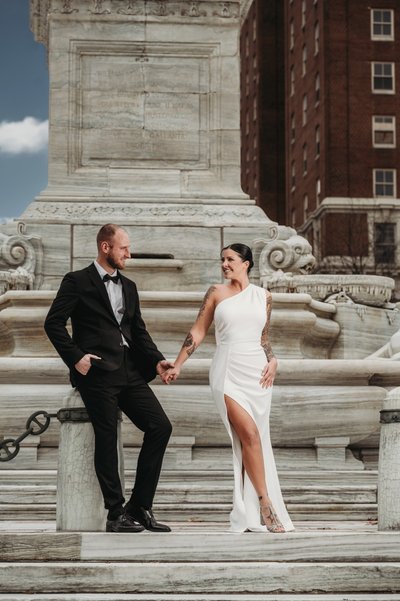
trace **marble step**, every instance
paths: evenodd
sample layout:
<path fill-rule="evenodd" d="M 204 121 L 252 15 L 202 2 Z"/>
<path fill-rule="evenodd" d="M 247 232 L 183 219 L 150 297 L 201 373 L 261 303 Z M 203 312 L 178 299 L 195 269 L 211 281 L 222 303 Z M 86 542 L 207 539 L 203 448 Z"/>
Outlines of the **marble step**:
<path fill-rule="evenodd" d="M 282 535 L 266 533 L 252 533 L 234 534 L 219 525 L 208 525 L 203 523 L 196 527 L 189 524 L 171 524 L 173 531 L 167 535 L 147 532 L 124 535 L 108 533 L 62 532 L 47 531 L 43 532 L 5 531 L 0 533 L 1 561 L 10 565 L 16 562 L 66 562 L 70 561 L 91 562 L 122 562 L 134 564 L 157 563 L 186 563 L 195 564 L 200 562 L 233 564 L 254 562 L 259 563 L 324 563 L 328 565 L 336 563 L 400 563 L 400 532 L 378 532 L 375 525 L 362 525 L 357 532 L 351 523 L 346 530 L 343 524 L 335 531 L 331 523 L 325 531 L 322 526 L 307 529 L 304 524 L 295 522 L 296 530 Z"/>
<path fill-rule="evenodd" d="M 117 594 L 103 593 L 90 594 L 80 593 L 66 594 L 62 593 L 58 594 L 47 594 L 36 593 L 32 594 L 0 594 L 0 601 L 400 601 L 400 594 L 379 594 L 379 598 L 374 594 L 313 594 L 311 598 L 310 595 L 286 594 L 229 594 L 193 594 L 189 593 L 185 594 L 135 594 L 123 593 Z"/>
<path fill-rule="evenodd" d="M 310 595 L 287 594 L 242 594 L 238 595 L 229 593 L 220 595 L 210 594 L 139 594 L 131 594 L 127 593 L 113 594 L 108 593 L 84 594 L 77 593 L 69 594 L 47 594 L 35 593 L 31 595 L 19 594 L 0 594 L 0 601 L 400 601 L 400 594 L 380 594 L 378 600 L 376 595 L 372 594 L 313 594 L 311 598 Z"/>
<path fill-rule="evenodd" d="M 319 483 L 324 486 L 332 484 L 346 487 L 358 484 L 377 486 L 377 470 L 352 471 L 332 470 L 303 470 L 281 470 L 280 477 L 281 484 L 290 486 L 302 484 L 307 487 Z M 183 481 L 187 483 L 204 483 L 206 486 L 213 482 L 232 482 L 231 465 L 229 469 L 219 470 L 204 470 L 200 469 L 180 470 L 169 470 L 163 469 L 160 478 L 160 486 L 165 483 L 177 483 Z M 45 485 L 56 484 L 57 470 L 9 470 L 5 471 L 0 469 L 0 486 L 11 484 L 35 484 L 39 483 Z M 125 470 L 125 478 L 131 480 L 134 474 L 133 470 Z"/>
<path fill-rule="evenodd" d="M 389 592 L 400 592 L 400 562 L 371 561 L 367 562 L 287 562 L 258 560 L 256 561 L 233 561 L 155 562 L 64 561 L 0 563 L 0 593 L 33 593 L 37 591 L 44 593 L 108 593 L 111 586 L 114 593 L 200 593 L 276 594 L 293 593 L 301 594 L 324 593 L 366 593 L 378 595 Z M 239 551 L 232 540 L 231 547 Z"/>
<path fill-rule="evenodd" d="M 292 519 L 313 520 L 335 520 L 339 521 L 359 519 L 364 520 L 374 520 L 377 516 L 377 505 L 373 503 L 340 503 L 332 504 L 288 503 L 287 507 Z M 183 504 L 174 503 L 169 504 L 156 503 L 158 515 L 166 520 L 200 522 L 222 522 L 227 523 L 232 503 L 226 504 L 187 503 Z M 13 503 L 11 504 L 0 504 L 0 521 L 5 520 L 54 520 L 56 515 L 56 508 L 55 503 L 34 505 L 29 503 L 24 504 Z"/>
<path fill-rule="evenodd" d="M 287 503 L 299 503 L 338 504 L 376 503 L 376 486 L 368 484 L 364 485 L 360 484 L 343 486 L 339 484 L 323 485 L 311 485 L 306 488 L 301 485 L 289 485 L 282 483 L 282 492 Z M 214 482 L 200 484 L 175 482 L 168 485 L 161 483 L 157 490 L 157 504 L 185 503 L 230 504 L 232 497 L 233 482 L 224 483 Z M 0 504 L 13 504 L 17 498 L 20 504 L 50 504 L 56 502 L 56 485 L 28 484 L 3 484 L 0 489 Z"/>

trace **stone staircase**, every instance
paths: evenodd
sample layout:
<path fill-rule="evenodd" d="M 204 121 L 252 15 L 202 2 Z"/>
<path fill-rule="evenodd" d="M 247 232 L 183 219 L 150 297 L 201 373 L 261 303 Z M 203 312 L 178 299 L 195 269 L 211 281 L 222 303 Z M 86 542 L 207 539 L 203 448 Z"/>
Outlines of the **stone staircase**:
<path fill-rule="evenodd" d="M 309 471 L 293 471 L 283 470 L 281 474 L 282 491 L 290 513 L 293 519 L 310 521 L 321 520 L 334 520 L 343 521 L 375 519 L 377 514 L 377 473 L 372 470 L 367 472 L 351 471 L 345 473 L 316 471 L 311 475 Z M 155 501 L 157 508 L 169 520 L 176 522 L 217 522 L 227 525 L 231 503 L 233 483 L 231 469 L 221 470 L 163 470 Z M 54 520 L 56 508 L 56 470 L 8 470 L 0 472 L 0 521 L 13 520 L 29 521 L 36 520 Z M 128 485 L 133 482 L 133 472 L 127 470 L 125 478 L 129 497 Z"/>
<path fill-rule="evenodd" d="M 328 360 L 329 349 L 337 333 L 330 306 L 313 302 L 308 295 L 279 294 L 275 295 L 273 332 L 281 359 L 271 416 L 271 432 L 283 493 L 297 531 L 283 535 L 246 534 L 234 535 L 226 532 L 232 492 L 231 448 L 209 392 L 207 374 L 214 343 L 211 335 L 188 364 L 178 385 L 166 387 L 154 382 L 154 388 L 174 424 L 174 434 L 168 449 L 155 502 L 156 514 L 174 527 L 171 535 L 113 535 L 102 533 L 55 533 L 55 506 L 59 424 L 55 419 L 41 436 L 26 438 L 16 459 L 0 466 L 0 601 L 373 601 L 400 601 L 400 535 L 375 531 L 376 505 L 378 416 L 388 387 L 398 385 L 398 367 L 379 360 Z M 65 368 L 45 339 L 41 325 L 54 292 L 9 292 L 0 300 L 0 432 L 5 438 L 18 436 L 23 430 L 26 419 L 34 410 L 58 411 L 69 388 Z M 143 314 L 151 332 L 167 356 L 173 357 L 197 311 L 200 298 L 199 293 L 151 293 L 143 294 Z M 123 422 L 126 488 L 130 488 L 141 434 Z M 315 349 L 321 340 L 319 356 Z"/>
<path fill-rule="evenodd" d="M 70 601 L 336 601 L 400 601 L 400 533 L 378 533 L 375 525 L 361 523 L 296 523 L 296 531 L 282 535 L 257 533 L 229 534 L 218 524 L 174 524 L 172 534 L 142 533 L 138 535 L 126 535 L 95 533 L 57 533 L 39 523 L 28 525 L 25 531 L 10 524 L 0 529 L 0 601 Z"/>

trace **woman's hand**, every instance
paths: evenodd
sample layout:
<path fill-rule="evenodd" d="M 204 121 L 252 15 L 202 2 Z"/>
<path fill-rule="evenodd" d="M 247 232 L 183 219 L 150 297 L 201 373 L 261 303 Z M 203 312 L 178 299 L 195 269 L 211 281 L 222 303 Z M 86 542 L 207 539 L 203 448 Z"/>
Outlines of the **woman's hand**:
<path fill-rule="evenodd" d="M 180 368 L 176 366 L 167 370 L 161 377 L 163 381 L 165 384 L 169 384 L 171 381 L 175 381 L 178 377 L 180 374 Z"/>
<path fill-rule="evenodd" d="M 263 369 L 261 378 L 259 382 L 263 388 L 268 388 L 272 386 L 274 381 L 277 369 L 278 364 L 276 359 L 274 356 L 267 364 Z"/>

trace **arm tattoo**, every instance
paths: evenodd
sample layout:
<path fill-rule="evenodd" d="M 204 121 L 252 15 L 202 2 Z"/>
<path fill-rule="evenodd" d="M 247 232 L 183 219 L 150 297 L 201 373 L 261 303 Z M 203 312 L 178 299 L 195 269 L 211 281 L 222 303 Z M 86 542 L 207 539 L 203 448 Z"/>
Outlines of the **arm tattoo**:
<path fill-rule="evenodd" d="M 189 357 L 194 353 L 197 347 L 196 343 L 194 341 L 192 334 L 189 332 L 186 337 L 184 342 L 181 348 L 185 348 L 188 356 Z"/>
<path fill-rule="evenodd" d="M 212 285 L 207 291 L 205 295 L 198 313 L 197 318 L 198 319 L 201 317 L 205 310 L 208 300 L 212 293 L 216 290 L 216 286 Z"/>
<path fill-rule="evenodd" d="M 261 345 L 268 361 L 275 357 L 270 343 L 268 339 L 268 333 L 270 324 L 272 307 L 272 296 L 269 292 L 266 296 L 266 313 L 267 317 L 265 325 L 262 332 L 261 339 Z"/>

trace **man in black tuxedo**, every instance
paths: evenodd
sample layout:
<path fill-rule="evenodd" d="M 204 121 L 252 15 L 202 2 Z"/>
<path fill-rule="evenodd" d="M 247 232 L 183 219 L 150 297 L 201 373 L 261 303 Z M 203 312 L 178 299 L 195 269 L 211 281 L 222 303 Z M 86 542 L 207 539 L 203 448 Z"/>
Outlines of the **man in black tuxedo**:
<path fill-rule="evenodd" d="M 71 382 L 79 391 L 93 425 L 95 434 L 95 467 L 107 511 L 107 532 L 138 532 L 145 529 L 161 532 L 171 531 L 169 527 L 156 521 L 152 510 L 152 506 L 164 454 L 172 429 L 170 422 L 148 384 L 157 374 L 161 375 L 171 366 L 159 351 L 147 331 L 141 315 L 137 289 L 134 283 L 119 273 L 125 266 L 126 259 L 130 258 L 130 242 L 127 232 L 118 225 L 108 224 L 100 229 L 97 236 L 98 255 L 96 261 L 85 269 L 69 273 L 64 278 L 45 321 L 45 330 L 50 340 L 69 369 Z M 125 506 L 118 470 L 117 439 L 117 418 L 119 407 L 144 434 L 143 444 L 138 459 L 135 483 L 130 500 Z M 67 332 L 66 323 L 71 318 L 72 336 Z"/>

